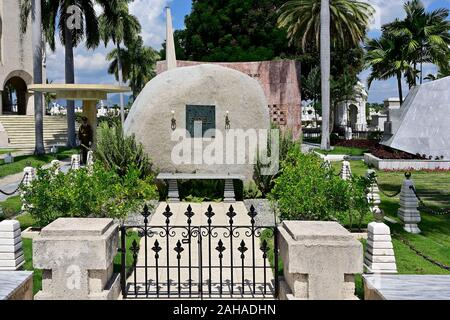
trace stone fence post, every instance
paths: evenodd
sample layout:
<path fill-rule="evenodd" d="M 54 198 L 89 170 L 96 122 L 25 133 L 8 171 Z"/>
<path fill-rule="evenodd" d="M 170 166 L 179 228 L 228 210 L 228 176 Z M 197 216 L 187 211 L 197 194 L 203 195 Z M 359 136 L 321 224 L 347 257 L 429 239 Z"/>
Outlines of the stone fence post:
<path fill-rule="evenodd" d="M 364 263 L 367 273 L 389 273 L 387 274 L 397 273 L 396 261 L 392 241 L 390 227 L 384 223 L 384 216 L 383 212 L 379 207 L 381 200 L 379 193 L 380 192 L 375 171 L 369 168 L 366 173 L 366 178 L 373 179 L 367 194 L 367 199 L 375 221 L 370 223 L 368 226 L 368 236 L 366 249 L 364 257 Z"/>
<path fill-rule="evenodd" d="M 23 171 L 24 175 L 23 186 L 28 187 L 30 187 L 32 183 L 36 178 L 36 172 L 35 168 L 31 167 L 25 167 Z M 24 199 L 24 195 L 22 191 L 21 195 L 22 203 L 22 211 L 27 211 L 29 207 L 28 206 Z"/>
<path fill-rule="evenodd" d="M 362 244 L 358 241 L 343 227 L 335 222 L 284 221 L 278 228 L 280 236 L 279 241 L 280 256 L 284 264 L 284 279 L 280 284 L 280 298 L 291 300 L 301 299 L 318 300 L 338 300 L 355 299 L 355 274 L 363 273 L 363 251 Z"/>
<path fill-rule="evenodd" d="M 71 169 L 76 170 L 80 169 L 80 166 L 81 158 L 79 154 L 73 154 L 71 158 Z"/>
<path fill-rule="evenodd" d="M 15 220 L 5 220 L 0 223 L 0 271 L 13 271 L 21 269 L 25 262 L 23 251 L 23 245 L 21 236 L 21 232 L 20 223 Z"/>
<path fill-rule="evenodd" d="M 422 233 L 418 226 L 418 224 L 421 220 L 421 216 L 419 210 L 418 212 L 419 201 L 416 196 L 414 190 L 411 189 L 416 187 L 415 186 L 410 174 L 405 174 L 406 177 L 404 181 L 401 189 L 400 198 L 400 208 L 398 212 L 398 216 L 404 225 L 404 230 L 410 233 L 417 234 Z"/>
<path fill-rule="evenodd" d="M 120 293 L 120 274 L 113 274 L 113 260 L 117 253 L 119 236 L 118 229 L 118 224 L 111 219 L 84 218 L 61 218 L 42 229 L 40 235 L 33 240 L 33 267 L 43 270 L 42 279 L 42 290 L 34 298 L 38 300 L 54 300 L 58 299 L 67 300 L 116 300 Z"/>
<path fill-rule="evenodd" d="M 94 163 L 94 154 L 92 150 L 88 151 L 87 157 L 86 166 L 90 174 L 91 172 L 92 174 Z"/>

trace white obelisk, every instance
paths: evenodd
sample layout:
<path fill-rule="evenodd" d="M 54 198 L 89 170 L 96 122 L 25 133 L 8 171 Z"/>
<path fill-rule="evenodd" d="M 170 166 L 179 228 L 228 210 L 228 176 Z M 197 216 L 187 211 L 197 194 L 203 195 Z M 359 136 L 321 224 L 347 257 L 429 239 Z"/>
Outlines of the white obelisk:
<path fill-rule="evenodd" d="M 177 67 L 176 53 L 175 46 L 173 30 L 172 19 L 170 7 L 166 7 L 166 17 L 167 21 L 166 34 L 166 54 L 167 70 L 169 70 L 173 69 Z"/>

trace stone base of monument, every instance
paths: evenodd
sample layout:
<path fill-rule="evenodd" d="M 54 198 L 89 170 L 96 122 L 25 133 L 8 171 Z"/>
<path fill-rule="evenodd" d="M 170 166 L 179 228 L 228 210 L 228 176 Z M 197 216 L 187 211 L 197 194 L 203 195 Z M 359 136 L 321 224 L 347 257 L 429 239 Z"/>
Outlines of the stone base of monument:
<path fill-rule="evenodd" d="M 21 231 L 19 222 L 15 220 L 5 220 L 0 223 L 0 271 L 13 271 L 21 269 L 25 262 L 22 246 Z"/>
<path fill-rule="evenodd" d="M 295 300 L 351 300 L 355 299 L 355 275 L 363 272 L 363 255 L 362 244 L 353 237 L 347 230 L 337 223 L 331 222 L 284 221 L 278 229 L 280 234 L 279 241 L 280 255 L 284 263 L 284 279 L 280 287 L 280 298 Z"/>
<path fill-rule="evenodd" d="M 120 286 L 119 275 L 113 273 L 113 262 L 118 246 L 118 224 L 114 223 L 112 219 L 97 219 L 61 218 L 42 229 L 40 235 L 33 240 L 33 267 L 43 270 L 42 279 L 42 290 L 34 298 L 38 300 L 112 300 L 117 299 L 120 293 Z"/>
<path fill-rule="evenodd" d="M 368 225 L 368 237 L 366 253 L 365 254 L 364 265 L 368 273 L 384 273 L 393 274 L 397 273 L 396 261 L 393 248 L 390 229 L 386 224 L 382 223 L 373 222 Z"/>

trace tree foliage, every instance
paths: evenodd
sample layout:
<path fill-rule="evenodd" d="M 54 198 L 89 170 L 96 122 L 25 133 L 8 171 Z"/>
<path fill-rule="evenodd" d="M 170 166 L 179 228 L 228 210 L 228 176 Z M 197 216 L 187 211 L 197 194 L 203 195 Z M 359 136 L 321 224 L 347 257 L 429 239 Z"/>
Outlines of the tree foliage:
<path fill-rule="evenodd" d="M 369 24 L 374 12 L 373 6 L 365 2 L 356 0 L 330 0 L 331 30 L 332 36 L 330 40 L 333 48 L 339 47 L 350 48 L 357 46 L 364 38 L 368 29 Z M 300 46 L 304 52 L 309 50 L 316 51 L 319 46 L 320 30 L 320 18 L 321 0 L 289 0 L 280 9 L 280 15 L 278 21 L 279 26 L 287 29 L 289 39 L 291 43 Z"/>
<path fill-rule="evenodd" d="M 126 48 L 120 48 L 120 59 L 122 64 L 123 80 L 128 82 L 133 92 L 133 96 L 135 99 L 150 79 L 156 76 L 156 61 L 160 58 L 157 52 L 152 47 L 148 47 L 143 44 L 143 39 L 139 36 L 130 42 Z M 110 64 L 107 72 L 115 75 L 116 81 L 118 78 L 118 51 L 119 49 L 115 48 L 106 57 Z"/>
<path fill-rule="evenodd" d="M 278 57 L 282 58 L 291 56 L 295 53 L 295 49 L 289 48 L 286 39 L 286 32 L 276 26 L 278 8 L 283 4 L 284 0 L 193 0 L 191 13 L 185 19 L 186 29 L 177 34 L 176 44 L 184 47 L 184 55 L 188 60 L 209 61 L 223 61 L 227 62 L 271 60 Z"/>

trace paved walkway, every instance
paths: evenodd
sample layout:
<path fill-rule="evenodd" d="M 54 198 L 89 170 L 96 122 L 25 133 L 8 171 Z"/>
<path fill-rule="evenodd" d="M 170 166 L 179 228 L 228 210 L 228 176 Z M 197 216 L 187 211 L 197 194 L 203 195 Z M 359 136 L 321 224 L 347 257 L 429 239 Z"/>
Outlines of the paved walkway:
<path fill-rule="evenodd" d="M 12 192 L 17 189 L 19 185 L 23 178 L 24 174 L 25 173 L 22 172 L 15 174 L 4 177 L 0 179 L 0 189 L 8 193 Z M 69 170 L 70 166 L 70 160 L 63 160 L 65 161 L 61 161 L 61 171 L 65 173 Z M 11 196 L 7 196 L 1 193 L 0 194 L 0 202 L 4 201 L 13 196 L 18 195 L 16 194 Z M 51 164 L 47 164 L 42 167 L 44 168 L 48 168 L 52 165 Z"/>
<path fill-rule="evenodd" d="M 199 286 L 203 292 L 203 298 L 221 298 L 220 291 L 222 287 L 222 298 L 273 298 L 274 278 L 268 260 L 263 258 L 259 236 L 254 238 L 254 245 L 248 228 L 235 230 L 231 239 L 227 230 L 229 219 L 226 214 L 231 204 L 227 203 L 191 203 L 192 210 L 195 214 L 192 218 L 192 227 L 201 227 L 202 237 L 201 245 L 197 233 L 193 232 L 190 250 L 187 233 L 187 218 L 184 214 L 189 203 L 169 204 L 173 215 L 170 219 L 170 226 L 174 227 L 169 231 L 170 236 L 166 238 L 164 229 L 156 226 L 164 227 L 166 219 L 163 213 L 167 204 L 160 203 L 155 213 L 150 219 L 149 223 L 154 229 L 155 234 L 147 239 L 147 251 L 144 238 L 141 239 L 136 274 L 132 274 L 128 280 L 128 298 L 133 298 L 135 290 L 134 283 L 136 277 L 136 292 L 145 297 L 145 259 L 147 259 L 147 278 L 149 297 L 155 298 L 157 285 L 162 298 L 167 298 L 167 289 L 170 288 L 170 298 L 189 297 L 191 292 L 193 298 L 198 298 Z M 236 213 L 234 220 L 234 226 L 250 226 L 250 219 L 246 208 L 243 202 L 232 203 Z M 215 214 L 212 218 L 212 226 L 220 226 L 212 231 L 211 246 L 209 242 L 207 217 L 205 213 L 211 205 Z M 243 240 L 247 249 L 245 253 L 243 274 L 241 253 L 238 249 Z M 177 253 L 175 249 L 179 240 L 183 249 L 179 258 L 180 268 L 178 268 Z M 219 239 L 223 242 L 224 248 L 222 262 L 219 257 Z M 155 256 L 155 241 L 158 241 L 160 249 L 158 262 Z M 242 294 L 242 283 L 244 283 L 244 294 Z M 264 293 L 264 283 L 268 292 Z M 201 285 L 199 285 L 199 278 L 202 277 Z M 189 278 L 193 280 L 189 286 Z M 167 265 L 171 266 L 168 271 Z"/>

